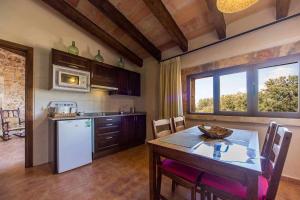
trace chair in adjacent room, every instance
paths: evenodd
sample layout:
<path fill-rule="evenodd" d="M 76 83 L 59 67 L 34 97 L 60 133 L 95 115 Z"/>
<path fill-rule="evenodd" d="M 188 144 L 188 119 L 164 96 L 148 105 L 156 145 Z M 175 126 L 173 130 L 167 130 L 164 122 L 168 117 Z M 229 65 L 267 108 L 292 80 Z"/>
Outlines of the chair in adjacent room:
<path fill-rule="evenodd" d="M 284 127 L 278 126 L 276 132 L 273 144 L 269 155 L 267 161 L 265 175 L 259 176 L 258 191 L 258 200 L 271 200 L 275 199 L 284 165 L 292 136 L 292 133 L 288 129 Z M 210 194 L 212 194 L 214 199 L 243 199 L 241 200 L 247 199 L 247 187 L 239 182 L 225 178 L 217 176 L 212 174 L 204 173 L 201 178 L 200 184 L 201 192 L 201 198 L 204 199 L 206 195 L 209 200 L 211 198 Z"/>
<path fill-rule="evenodd" d="M 15 135 L 21 137 L 25 137 L 25 121 L 22 120 L 20 116 L 20 111 L 19 107 L 18 109 L 3 110 L 5 109 L 0 108 L 0 113 L 2 129 L 2 139 L 5 140 L 9 140 L 10 138 L 10 132 L 15 132 Z"/>

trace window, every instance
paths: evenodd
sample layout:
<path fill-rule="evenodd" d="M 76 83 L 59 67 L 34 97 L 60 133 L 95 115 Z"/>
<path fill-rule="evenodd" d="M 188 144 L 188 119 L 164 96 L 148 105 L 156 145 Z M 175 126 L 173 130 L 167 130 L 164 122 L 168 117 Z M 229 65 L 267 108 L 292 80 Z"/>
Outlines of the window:
<path fill-rule="evenodd" d="M 208 72 L 201 74 L 192 75 L 188 77 L 189 97 L 189 104 L 188 108 L 190 113 L 230 115 L 265 116 L 278 117 L 295 117 L 300 118 L 299 99 L 299 71 L 300 55 L 295 55 L 274 59 L 258 65 L 246 65 Z"/>
<path fill-rule="evenodd" d="M 219 103 L 220 111 L 242 112 L 246 112 L 247 110 L 247 83 L 246 72 L 238 72 L 240 73 L 236 73 L 225 75 L 221 75 L 220 78 L 220 98 Z"/>
<path fill-rule="evenodd" d="M 195 112 L 204 113 L 213 113 L 214 109 L 213 104 L 213 77 L 206 77 L 204 78 L 196 79 L 195 82 Z"/>
<path fill-rule="evenodd" d="M 298 85 L 299 63 L 290 63 L 292 64 L 287 64 L 273 67 L 269 67 L 258 69 L 258 112 L 298 112 Z"/>

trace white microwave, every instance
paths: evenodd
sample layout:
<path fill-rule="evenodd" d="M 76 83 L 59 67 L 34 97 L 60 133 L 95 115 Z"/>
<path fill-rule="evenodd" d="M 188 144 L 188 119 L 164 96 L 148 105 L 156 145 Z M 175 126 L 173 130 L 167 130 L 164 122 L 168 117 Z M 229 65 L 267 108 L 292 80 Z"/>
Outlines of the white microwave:
<path fill-rule="evenodd" d="M 90 92 L 90 72 L 85 71 L 56 65 L 53 65 L 53 73 L 52 88 L 56 90 L 74 91 L 83 92 Z"/>

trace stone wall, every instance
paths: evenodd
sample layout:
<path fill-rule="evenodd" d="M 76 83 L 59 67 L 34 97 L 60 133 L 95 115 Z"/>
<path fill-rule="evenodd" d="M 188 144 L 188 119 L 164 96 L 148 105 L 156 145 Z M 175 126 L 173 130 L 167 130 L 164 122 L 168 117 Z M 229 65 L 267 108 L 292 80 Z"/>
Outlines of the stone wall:
<path fill-rule="evenodd" d="M 25 107 L 25 57 L 19 55 L 6 50 L 0 48 L 0 106 L 4 109 L 15 109 L 20 108 L 21 112 L 21 118 L 24 119 Z"/>
<path fill-rule="evenodd" d="M 211 71 L 213 70 L 226 68 L 240 65 L 249 64 L 255 64 L 260 63 L 272 58 L 282 57 L 285 56 L 300 53 L 300 41 L 297 42 L 280 46 L 262 50 L 232 57 L 216 61 L 189 68 L 181 69 L 182 79 L 183 102 L 183 108 L 185 115 L 187 112 L 187 76 L 193 74 Z"/>

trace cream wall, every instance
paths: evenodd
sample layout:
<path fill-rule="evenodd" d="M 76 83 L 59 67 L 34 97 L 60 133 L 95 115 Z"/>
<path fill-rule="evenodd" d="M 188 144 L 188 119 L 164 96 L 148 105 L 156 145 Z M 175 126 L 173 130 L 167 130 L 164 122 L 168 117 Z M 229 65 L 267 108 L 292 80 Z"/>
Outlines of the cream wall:
<path fill-rule="evenodd" d="M 298 17 L 248 34 L 195 52 L 181 57 L 182 63 L 182 68 L 189 68 L 198 66 L 215 61 L 264 49 L 294 42 L 300 41 L 300 17 Z M 206 119 L 202 116 L 197 116 L 187 115 L 188 120 L 187 121 L 189 126 L 196 125 L 205 122 L 211 123 L 231 128 L 235 128 L 257 130 L 259 133 L 260 142 L 262 143 L 265 135 L 267 124 L 257 123 L 253 122 L 253 119 L 244 119 L 241 121 L 235 120 L 238 118 L 232 118 L 232 122 L 226 118 L 226 120 L 222 119 L 222 117 L 212 117 L 213 120 Z M 293 136 L 283 174 L 286 176 L 300 180 L 300 170 L 296 170 L 300 168 L 299 154 L 300 156 L 300 150 L 299 146 L 300 142 L 300 125 L 298 124 L 299 120 L 288 120 L 288 124 L 287 127 L 293 132 Z M 257 26 L 257 23 L 265 23 L 273 21 L 275 18 L 275 12 L 271 9 L 267 9 L 255 14 L 254 16 L 249 16 L 243 19 L 228 25 L 227 30 L 227 35 L 233 35 L 235 34 Z M 191 49 L 210 43 L 216 40 L 216 36 L 215 33 L 211 33 L 195 39 L 189 42 L 190 48 Z M 292 5 L 289 13 L 292 14 L 300 11 L 300 1 L 292 1 Z M 179 53 L 178 48 L 173 48 L 173 49 L 163 52 L 163 56 L 166 57 Z M 281 123 L 286 125 L 287 120 L 277 119 Z M 256 121 L 260 119 L 255 119 Z M 268 121 L 272 119 L 267 119 Z"/>
<path fill-rule="evenodd" d="M 140 110 L 144 109 L 147 113 L 147 140 L 151 139 L 153 135 L 152 132 L 152 120 L 157 119 L 158 117 L 159 86 L 159 65 L 158 61 L 152 58 L 149 58 L 144 60 L 144 65 L 142 71 L 142 96 L 143 100 L 139 102 L 141 103 L 136 104 L 137 109 L 141 109 Z"/>
<path fill-rule="evenodd" d="M 258 50 L 277 46 L 299 40 L 300 36 L 299 33 L 300 27 L 299 25 L 300 17 L 298 17 L 293 19 L 271 26 L 222 43 L 217 45 L 212 46 L 181 57 L 183 64 L 183 68 L 193 67 L 202 64 L 217 60 Z M 226 31 L 227 37 L 233 36 L 237 34 L 260 26 L 275 21 L 275 7 L 272 7 L 253 14 L 229 24 L 227 24 Z M 218 41 L 217 35 L 215 32 L 211 32 L 202 36 L 189 41 L 189 51 L 205 45 Z M 291 0 L 291 5 L 289 11 L 289 16 L 300 12 L 300 0 Z M 182 53 L 177 46 L 162 53 L 162 57 L 167 58 Z"/>
<path fill-rule="evenodd" d="M 49 57 L 51 48 L 55 48 L 61 50 L 65 50 L 72 40 L 76 41 L 76 44 L 80 51 L 80 55 L 91 59 L 96 53 L 99 48 L 104 58 L 106 63 L 115 64 L 119 56 L 116 52 L 97 40 L 89 34 L 85 32 L 56 12 L 40 0 L 1 0 L 0 13 L 1 13 L 0 22 L 0 38 L 6 40 L 25 45 L 30 46 L 34 48 L 34 137 L 34 165 L 36 165 L 48 162 L 48 132 L 46 112 L 46 108 L 49 101 L 54 100 L 73 100 L 78 102 L 79 110 L 87 112 L 102 111 L 118 111 L 120 106 L 126 106 L 143 105 L 143 100 L 145 95 L 143 90 L 142 97 L 108 96 L 106 92 L 95 90 L 90 93 L 82 93 L 51 91 L 48 90 L 48 79 Z M 125 60 L 127 66 L 134 66 L 130 69 L 141 72 L 147 71 L 147 69 L 137 67 Z M 143 111 L 144 106 L 139 106 L 138 110 Z M 142 73 L 142 79 L 146 78 Z M 142 80 L 143 84 L 146 81 Z"/>

